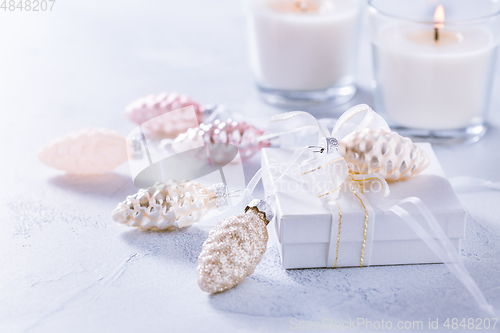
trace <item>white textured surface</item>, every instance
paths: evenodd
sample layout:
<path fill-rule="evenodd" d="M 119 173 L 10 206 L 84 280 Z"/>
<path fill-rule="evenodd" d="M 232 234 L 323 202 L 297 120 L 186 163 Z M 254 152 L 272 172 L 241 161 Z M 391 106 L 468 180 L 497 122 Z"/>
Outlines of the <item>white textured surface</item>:
<path fill-rule="evenodd" d="M 203 0 L 164 1 L 72 1 L 56 1 L 53 12 L 0 12 L 0 93 L 2 156 L 2 188 L 0 211 L 0 332 L 120 332 L 233 331 L 241 330 L 286 331 L 292 316 L 304 320 L 339 319 L 365 317 L 374 320 L 421 320 L 427 323 L 429 317 L 476 318 L 480 315 L 472 298 L 443 265 L 432 265 L 283 271 L 280 267 L 276 246 L 272 244 L 254 273 L 239 286 L 223 294 L 210 296 L 200 290 L 196 282 L 197 257 L 209 230 L 195 227 L 185 231 L 162 233 L 146 233 L 120 226 L 111 220 L 110 214 L 117 203 L 136 191 L 129 178 L 126 164 L 110 175 L 81 180 L 46 167 L 37 161 L 36 152 L 44 143 L 62 134 L 85 127 L 110 127 L 126 135 L 134 126 L 123 116 L 123 108 L 136 98 L 152 92 L 180 91 L 203 103 L 227 102 L 238 106 L 240 110 L 253 110 L 253 116 L 264 116 L 276 112 L 258 102 L 247 60 L 244 19 L 241 2 L 232 0 L 221 0 L 216 4 Z M 490 302 L 500 309 L 500 193 L 481 192 L 459 195 L 469 215 L 462 259 Z M 500 102 L 500 76 L 497 70 L 492 109 L 493 128 L 481 142 L 470 146 L 438 147 L 436 152 L 448 176 L 477 175 L 499 182 Z M 352 103 L 365 102 L 371 105 L 369 48 L 366 44 L 360 48 L 360 92 Z M 248 161 L 247 180 L 258 167 L 260 155 Z"/>

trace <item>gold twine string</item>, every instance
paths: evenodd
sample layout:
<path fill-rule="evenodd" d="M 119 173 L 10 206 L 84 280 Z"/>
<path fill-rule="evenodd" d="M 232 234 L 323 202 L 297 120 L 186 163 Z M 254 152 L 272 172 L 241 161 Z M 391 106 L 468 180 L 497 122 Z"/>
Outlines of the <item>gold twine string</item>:
<path fill-rule="evenodd" d="M 341 226 L 342 216 L 340 206 L 336 200 L 335 202 L 338 208 L 339 214 L 339 218 L 338 233 L 336 250 L 336 254 L 334 268 L 338 267 L 337 266 L 338 257 L 339 247 L 340 238 Z"/>
<path fill-rule="evenodd" d="M 371 177 L 369 178 L 356 180 L 352 178 L 355 182 L 362 182 L 372 180 L 378 180 L 380 183 L 382 187 L 384 196 L 385 196 L 385 190 L 384 186 L 382 182 L 379 178 L 375 177 Z M 362 194 L 364 193 L 363 189 L 363 185 L 360 183 Z"/>
<path fill-rule="evenodd" d="M 383 184 L 381 180 L 377 177 L 373 177 L 362 179 L 356 180 L 352 177 L 353 171 L 349 166 L 349 174 L 346 180 L 350 187 L 353 193 L 358 199 L 363 207 L 365 214 L 365 222 L 363 240 L 361 257 L 360 262 L 360 267 L 363 267 L 364 255 L 366 244 L 366 240 L 368 221 L 369 215 L 366 207 L 362 199 L 358 195 L 353 185 L 350 180 L 351 180 L 360 186 L 362 195 L 364 192 L 364 187 L 362 182 L 367 181 L 376 180 L 380 181 L 383 191 L 385 197 L 385 189 Z M 341 214 L 340 206 L 336 200 L 335 202 L 339 210 L 339 227 L 337 240 L 336 253 L 334 268 L 337 268 L 338 255 L 340 240 L 340 235 L 342 215 Z M 304 172 L 300 175 L 305 175 L 316 171 L 326 166 L 344 159 L 343 156 L 342 158 L 336 159 L 318 167 Z M 326 193 L 319 195 L 318 198 L 326 196 L 340 189 L 342 185 L 335 189 Z"/>
<path fill-rule="evenodd" d="M 362 205 L 364 209 L 365 213 L 365 223 L 363 241 L 362 250 L 360 266 L 361 268 L 363 265 L 364 254 L 366 243 L 367 226 L 368 222 L 368 212 L 365 205 L 363 201 L 357 194 L 354 187 L 350 181 L 348 179 L 347 181 L 349 185 L 350 185 L 351 189 Z M 349 176 L 350 179 L 353 179 L 351 178 L 353 177 Z"/>
<path fill-rule="evenodd" d="M 322 194 L 316 197 L 319 198 L 326 196 L 335 192 L 340 189 L 342 185 L 333 190 L 326 193 Z"/>

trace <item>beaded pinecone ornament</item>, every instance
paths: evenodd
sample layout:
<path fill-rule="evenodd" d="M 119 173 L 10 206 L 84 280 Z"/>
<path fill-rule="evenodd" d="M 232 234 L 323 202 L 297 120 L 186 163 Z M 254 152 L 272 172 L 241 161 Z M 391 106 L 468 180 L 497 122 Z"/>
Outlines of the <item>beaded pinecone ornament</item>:
<path fill-rule="evenodd" d="M 217 120 L 208 124 L 200 124 L 198 127 L 190 128 L 184 133 L 180 134 L 172 143 L 173 150 L 178 152 L 187 150 L 198 147 L 204 144 L 218 143 L 227 144 L 231 144 L 237 147 L 240 153 L 241 159 L 248 159 L 263 148 L 271 145 L 269 140 L 258 141 L 258 137 L 264 132 L 254 126 L 242 121 L 240 122 L 229 119 L 225 121 Z"/>
<path fill-rule="evenodd" d="M 43 163 L 54 168 L 73 174 L 89 175 L 102 174 L 112 170 L 123 163 L 127 160 L 126 140 L 120 133 L 104 128 L 88 128 L 82 130 L 69 133 L 58 138 L 50 142 L 39 151 L 38 156 Z"/>
<path fill-rule="evenodd" d="M 132 121 L 140 125 L 142 124 L 145 131 L 169 138 L 174 138 L 179 134 L 186 131 L 190 127 L 192 127 L 195 120 L 188 117 L 187 111 L 178 113 L 175 117 L 164 118 L 159 116 L 168 112 L 180 109 L 189 106 L 193 106 L 196 114 L 198 124 L 203 121 L 204 108 L 187 96 L 176 93 L 168 93 L 164 92 L 159 94 L 152 94 L 138 99 L 127 106 L 125 110 L 126 116 Z"/>
<path fill-rule="evenodd" d="M 209 211 L 213 209 L 227 204 L 227 196 L 224 184 L 217 184 L 212 187 L 207 188 L 196 182 L 188 181 L 180 182 L 173 180 L 163 183 L 158 183 L 146 189 L 142 189 L 132 196 L 128 196 L 126 200 L 118 204 L 112 213 L 113 220 L 119 223 L 138 228 L 142 230 L 173 230 L 183 228 L 189 226 L 198 221 Z"/>
<path fill-rule="evenodd" d="M 254 272 L 255 268 L 260 261 L 267 248 L 268 235 L 266 227 L 274 215 L 262 200 L 254 200 L 246 208 L 244 214 L 233 216 L 220 222 L 209 234 L 208 238 L 204 243 L 198 261 L 197 273 L 199 286 L 204 292 L 215 293 L 224 291 L 237 285 Z"/>
<path fill-rule="evenodd" d="M 379 174 L 389 181 L 404 180 L 420 173 L 428 167 L 430 163 L 430 159 L 423 149 L 413 143 L 410 138 L 404 137 L 393 131 L 389 132 L 382 129 L 364 129 L 352 133 L 341 140 L 338 148 L 340 153 L 342 154 L 354 173 L 361 174 Z"/>

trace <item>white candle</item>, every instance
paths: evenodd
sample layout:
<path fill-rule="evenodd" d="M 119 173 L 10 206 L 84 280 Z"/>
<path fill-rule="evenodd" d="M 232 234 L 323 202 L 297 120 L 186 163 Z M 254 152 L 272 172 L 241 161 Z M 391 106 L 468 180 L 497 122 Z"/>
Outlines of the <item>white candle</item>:
<path fill-rule="evenodd" d="M 355 46 L 357 42 L 357 31 L 359 4 L 358 0 L 307 0 L 303 1 L 283 0 L 249 0 L 251 13 L 249 23 L 252 58 L 252 63 L 259 85 L 274 89 L 308 91 L 326 89 L 333 86 L 349 85 L 353 83 L 354 77 Z"/>
<path fill-rule="evenodd" d="M 445 24 L 436 24 L 439 29 L 438 40 L 435 40 L 435 30 L 402 23 L 398 23 L 384 26 L 377 32 L 374 41 L 375 74 L 377 85 L 378 102 L 389 118 L 397 124 L 411 128 L 435 130 L 444 130 L 464 128 L 476 122 L 480 122 L 488 103 L 496 46 L 493 34 L 485 28 L 474 26 L 466 26 L 452 27 Z"/>

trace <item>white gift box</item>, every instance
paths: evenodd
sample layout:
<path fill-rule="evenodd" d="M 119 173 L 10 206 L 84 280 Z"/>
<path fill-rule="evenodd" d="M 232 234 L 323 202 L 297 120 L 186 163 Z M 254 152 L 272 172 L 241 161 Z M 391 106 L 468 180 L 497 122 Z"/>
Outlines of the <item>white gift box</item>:
<path fill-rule="evenodd" d="M 341 212 L 341 230 L 339 238 L 337 231 L 339 218 L 334 219 L 331 212 L 312 194 L 301 186 L 298 166 L 307 156 L 302 156 L 278 184 L 276 196 L 276 215 L 275 226 L 278 238 L 282 265 L 284 269 L 334 267 L 333 262 L 337 256 L 337 267 L 360 266 L 363 244 L 366 214 L 359 201 L 351 200 L 340 200 L 339 205 Z M 407 180 L 389 183 L 391 193 L 386 199 L 395 200 L 416 197 L 420 198 L 433 214 L 458 253 L 461 239 L 465 232 L 465 213 L 461 206 L 434 153 L 430 144 L 420 142 L 419 146 L 430 156 L 431 164 L 424 172 Z M 382 210 L 373 205 L 375 215 L 370 236 L 370 265 L 384 265 L 438 263 L 442 262 L 439 258 L 415 232 L 398 216 L 390 212 Z M 293 154 L 294 149 L 276 148 L 267 148 L 262 150 L 262 167 L 270 166 L 269 170 L 264 167 L 263 183 L 267 196 L 273 192 L 276 180 L 284 171 Z M 419 210 L 414 205 L 404 204 L 403 206 L 415 220 L 425 225 L 425 220 Z M 366 194 L 368 199 L 374 195 L 382 195 L 374 189 L 371 194 Z"/>

